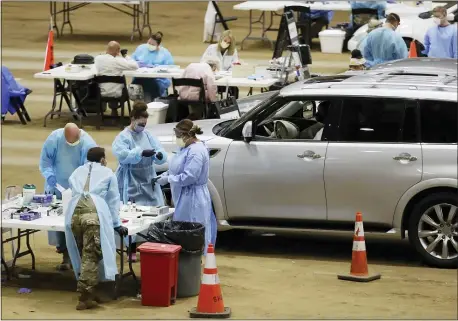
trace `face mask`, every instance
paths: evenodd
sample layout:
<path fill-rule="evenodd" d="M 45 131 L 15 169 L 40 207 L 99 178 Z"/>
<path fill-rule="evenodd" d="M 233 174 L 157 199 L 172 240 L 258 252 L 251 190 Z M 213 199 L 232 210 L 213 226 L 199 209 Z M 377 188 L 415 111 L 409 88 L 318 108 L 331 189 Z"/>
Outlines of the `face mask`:
<path fill-rule="evenodd" d="M 139 124 L 137 123 L 134 128 L 134 131 L 137 133 L 143 132 L 145 128 L 146 124 Z"/>
<path fill-rule="evenodd" d="M 186 143 L 181 136 L 180 138 L 176 138 L 176 142 L 177 146 L 181 148 L 185 147 Z"/>
<path fill-rule="evenodd" d="M 230 45 L 230 44 L 224 41 L 221 42 L 221 46 L 223 49 L 227 49 Z"/>
<path fill-rule="evenodd" d="M 434 16 L 433 21 L 436 25 L 440 25 L 441 23 L 441 19 L 436 17 L 435 18 Z"/>
<path fill-rule="evenodd" d="M 80 140 L 75 141 L 77 142 L 71 143 L 70 144 L 67 140 L 67 144 L 73 147 L 77 146 L 80 142 Z"/>
<path fill-rule="evenodd" d="M 149 44 L 148 45 L 148 49 L 149 51 L 153 51 L 157 50 L 157 46 L 156 46 Z"/>

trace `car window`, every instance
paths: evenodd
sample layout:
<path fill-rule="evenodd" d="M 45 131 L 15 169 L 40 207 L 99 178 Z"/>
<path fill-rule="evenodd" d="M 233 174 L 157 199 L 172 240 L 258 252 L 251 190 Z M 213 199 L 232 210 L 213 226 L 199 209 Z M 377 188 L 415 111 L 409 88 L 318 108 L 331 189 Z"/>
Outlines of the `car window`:
<path fill-rule="evenodd" d="M 420 101 L 421 134 L 421 141 L 425 143 L 457 143 L 457 107 L 456 102 L 425 101 Z"/>
<path fill-rule="evenodd" d="M 408 103 L 403 100 L 397 99 L 373 99 L 367 98 L 361 99 L 351 98 L 343 101 L 341 112 L 339 131 L 338 136 L 340 141 L 351 142 L 395 143 L 400 142 L 413 142 L 417 141 L 417 105 L 414 101 Z"/>

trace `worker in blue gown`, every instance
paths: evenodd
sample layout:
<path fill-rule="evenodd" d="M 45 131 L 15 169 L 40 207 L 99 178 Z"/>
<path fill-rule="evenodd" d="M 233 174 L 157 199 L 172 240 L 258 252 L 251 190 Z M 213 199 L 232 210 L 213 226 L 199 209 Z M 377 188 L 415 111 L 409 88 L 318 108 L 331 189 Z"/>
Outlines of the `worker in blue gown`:
<path fill-rule="evenodd" d="M 395 32 L 400 23 L 400 19 L 398 15 L 394 13 L 390 13 L 387 17 L 384 26 L 374 30 L 367 35 L 366 43 L 364 44 L 363 55 L 366 61 L 366 66 L 371 67 L 382 63 L 400 59 L 406 59 L 408 56 L 408 52 L 406 44 L 401 35 Z"/>
<path fill-rule="evenodd" d="M 73 123 L 67 123 L 65 127 L 54 131 L 49 135 L 44 144 L 41 151 L 39 167 L 40 172 L 45 180 L 45 192 L 55 194 L 58 199 L 61 199 L 61 194 L 57 187 L 57 183 L 65 189 L 69 188 L 69 183 L 68 179 L 75 169 L 82 165 L 86 162 L 87 153 L 89 149 L 97 145 L 90 135 Z M 68 270 L 70 267 L 64 232 L 48 232 L 48 236 L 49 244 L 56 246 L 57 252 L 63 254 L 63 260 L 61 264 L 56 267 L 60 270 Z"/>
<path fill-rule="evenodd" d="M 458 29 L 456 24 L 450 24 L 447 18 L 447 10 L 445 7 L 439 6 L 433 9 L 433 19 L 436 25 L 432 27 L 426 32 L 424 40 L 425 49 L 422 53 L 429 57 L 438 58 L 451 58 L 458 59 L 458 52 L 457 48 L 458 44 L 457 33 Z"/>
<path fill-rule="evenodd" d="M 178 123 L 174 130 L 177 144 L 179 149 L 169 163 L 169 170 L 161 175 L 158 181 L 161 185 L 170 184 L 175 209 L 173 220 L 177 221 L 194 222 L 203 224 L 205 228 L 205 255 L 209 243 L 216 244 L 217 227 L 216 220 L 212 207 L 212 201 L 208 187 L 209 169 L 210 161 L 208 149 L 204 143 L 197 139 L 196 135 L 202 134 L 202 130 L 189 119 L 184 119 Z"/>
<path fill-rule="evenodd" d="M 166 163 L 167 159 L 167 154 L 162 147 L 158 140 L 145 130 L 148 118 L 147 105 L 143 102 L 136 102 L 133 107 L 131 114 L 131 124 L 120 133 L 116 137 L 112 145 L 113 153 L 119 163 L 116 173 L 121 200 L 125 205 L 130 200 L 137 205 L 144 206 L 162 206 L 165 204 L 163 194 L 160 185 L 154 180 L 157 176 L 154 164 L 160 165 Z M 135 250 L 136 245 L 135 242 L 130 250 L 130 260 L 135 262 L 136 258 Z"/>
<path fill-rule="evenodd" d="M 137 48 L 131 57 L 139 64 L 139 67 L 146 67 L 150 68 L 161 65 L 173 65 L 174 63 L 171 53 L 165 48 L 161 44 L 163 37 L 162 32 L 157 32 L 151 36 L 147 43 L 139 46 Z M 143 87 L 144 95 L 144 101 L 148 103 L 159 97 L 163 97 L 167 95 L 167 90 L 171 84 L 170 79 L 164 78 L 134 78 L 132 83 L 140 85 Z"/>
<path fill-rule="evenodd" d="M 93 147 L 87 153 L 87 163 L 77 168 L 68 179 L 72 196 L 65 213 L 65 233 L 67 246 L 77 283 L 77 291 L 80 295 L 76 309 L 81 310 L 94 308 L 100 301 L 95 289 L 100 280 L 105 281 L 115 281 L 115 277 L 118 273 L 116 259 L 116 249 L 114 233 L 115 229 L 121 235 L 126 236 L 128 231 L 121 223 L 119 215 L 120 201 L 117 180 L 112 170 L 106 167 L 105 149 L 98 147 Z"/>

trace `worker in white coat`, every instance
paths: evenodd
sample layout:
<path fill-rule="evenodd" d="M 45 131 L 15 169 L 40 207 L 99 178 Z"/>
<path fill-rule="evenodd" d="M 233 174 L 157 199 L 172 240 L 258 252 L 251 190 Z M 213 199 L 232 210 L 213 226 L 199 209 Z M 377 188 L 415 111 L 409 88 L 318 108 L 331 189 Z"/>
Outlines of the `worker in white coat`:
<path fill-rule="evenodd" d="M 202 64 L 209 59 L 217 59 L 220 63 L 220 70 L 225 71 L 231 71 L 233 64 L 239 63 L 238 53 L 237 53 L 235 37 L 233 35 L 231 30 L 225 30 L 222 34 L 218 43 L 209 45 L 209 46 L 204 53 L 201 59 Z"/>
<path fill-rule="evenodd" d="M 65 212 L 65 232 L 67 247 L 77 282 L 77 291 L 80 295 L 76 309 L 83 310 L 95 307 L 100 300 L 95 293 L 95 288 L 100 278 L 104 280 L 114 281 L 117 273 L 115 235 L 115 230 L 122 236 L 127 235 L 128 230 L 122 226 L 119 215 L 120 201 L 117 180 L 112 170 L 106 167 L 105 149 L 98 147 L 89 149 L 87 156 L 87 163 L 77 168 L 70 177 L 69 181 L 72 197 Z"/>

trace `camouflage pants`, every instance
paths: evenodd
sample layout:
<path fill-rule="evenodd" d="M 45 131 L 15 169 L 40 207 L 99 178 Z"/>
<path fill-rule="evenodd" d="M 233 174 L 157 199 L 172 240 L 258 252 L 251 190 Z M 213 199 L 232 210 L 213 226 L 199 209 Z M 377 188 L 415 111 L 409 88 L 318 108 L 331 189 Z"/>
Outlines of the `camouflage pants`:
<path fill-rule="evenodd" d="M 99 263 L 102 258 L 101 244 L 100 239 L 100 225 L 97 213 L 95 212 L 86 212 L 76 209 L 72 218 L 72 231 L 76 241 L 81 259 L 81 263 L 80 274 L 77 285 L 77 291 L 80 293 L 92 293 L 98 283 L 98 269 Z"/>

